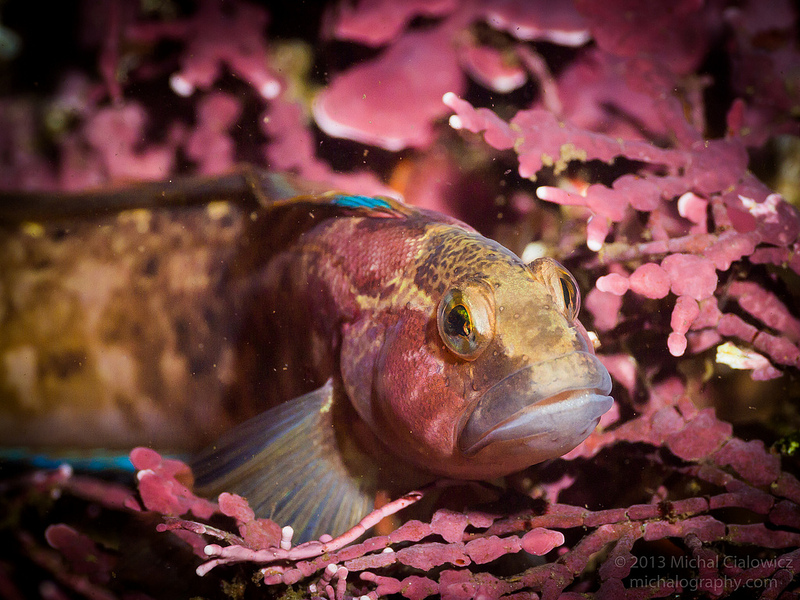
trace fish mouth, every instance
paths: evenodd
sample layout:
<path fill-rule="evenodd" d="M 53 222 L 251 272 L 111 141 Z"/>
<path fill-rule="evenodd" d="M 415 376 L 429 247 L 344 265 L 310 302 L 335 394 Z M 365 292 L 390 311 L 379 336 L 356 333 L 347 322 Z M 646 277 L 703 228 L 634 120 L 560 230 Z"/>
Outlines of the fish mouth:
<path fill-rule="evenodd" d="M 491 444 L 499 442 L 528 446 L 533 460 L 530 464 L 562 455 L 582 442 L 593 430 L 601 417 L 614 403 L 609 395 L 612 385 L 608 372 L 595 355 L 580 350 L 563 356 L 524 367 L 495 384 L 481 396 L 458 435 L 458 448 L 465 456 L 472 456 Z"/>

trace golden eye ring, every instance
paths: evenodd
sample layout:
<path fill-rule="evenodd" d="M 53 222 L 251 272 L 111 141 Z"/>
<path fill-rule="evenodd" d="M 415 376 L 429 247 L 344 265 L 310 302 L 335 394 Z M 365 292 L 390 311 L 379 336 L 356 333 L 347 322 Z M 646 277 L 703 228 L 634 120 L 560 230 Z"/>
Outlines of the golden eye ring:
<path fill-rule="evenodd" d="M 441 338 L 448 349 L 462 359 L 470 361 L 475 360 L 486 348 L 494 335 L 495 321 L 495 311 L 493 295 L 487 285 L 476 281 L 469 281 L 449 289 L 441 299 L 437 312 L 437 326 Z"/>

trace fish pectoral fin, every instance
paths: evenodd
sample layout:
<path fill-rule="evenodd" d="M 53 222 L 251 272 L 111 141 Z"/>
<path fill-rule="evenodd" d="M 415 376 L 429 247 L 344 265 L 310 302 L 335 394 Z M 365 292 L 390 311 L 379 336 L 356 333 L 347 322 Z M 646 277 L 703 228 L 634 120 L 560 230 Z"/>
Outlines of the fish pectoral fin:
<path fill-rule="evenodd" d="M 330 379 L 325 385 L 314 391 L 270 409 L 238 426 L 223 436 L 217 443 L 200 453 L 191 464 L 197 493 L 211 497 L 223 492 L 235 493 L 246 498 L 257 516 L 270 518 L 282 526 L 291 525 L 295 531 L 295 542 L 300 542 L 316 539 L 323 534 L 338 535 L 349 529 L 374 508 L 374 494 L 368 490 L 367 478 L 360 478 L 349 469 L 341 452 L 335 422 L 337 393 Z"/>

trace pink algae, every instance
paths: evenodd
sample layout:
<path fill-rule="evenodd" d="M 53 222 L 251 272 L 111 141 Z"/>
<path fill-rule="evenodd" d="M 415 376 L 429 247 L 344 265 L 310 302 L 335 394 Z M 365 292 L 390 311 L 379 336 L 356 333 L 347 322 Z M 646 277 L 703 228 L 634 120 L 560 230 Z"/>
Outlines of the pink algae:
<path fill-rule="evenodd" d="M 158 12 L 124 2 L 102 4 L 93 15 L 76 16 L 76 49 L 93 59 L 70 63 L 71 72 L 22 73 L 13 58 L 7 67 L 20 82 L 29 76 L 36 85 L 0 99 L 0 188 L 70 191 L 192 173 L 218 174 L 243 160 L 354 193 L 395 195 L 457 215 L 519 253 L 532 249 L 558 258 L 575 274 L 583 293 L 582 323 L 597 333 L 598 353 L 614 379 L 615 406 L 584 443 L 564 457 L 511 477 L 503 489 L 450 493 L 412 516 L 399 512 L 384 532 L 332 546 L 281 548 L 282 524 L 256 518 L 245 499 L 222 493 L 217 503 L 193 495 L 189 467 L 142 447 L 131 452 L 137 487 L 63 469 L 35 472 L 4 487 L 0 589 L 10 597 L 128 597 L 164 594 L 166 581 L 188 597 L 218 597 L 240 585 L 247 597 L 289 593 L 340 600 L 394 594 L 407 598 L 576 598 L 661 597 L 681 593 L 715 600 L 758 585 L 766 598 L 795 597 L 800 575 L 800 487 L 792 454 L 800 333 L 796 276 L 800 271 L 800 219 L 792 189 L 749 157 L 776 152 L 775 168 L 792 163 L 800 95 L 795 4 L 782 0 L 772 3 L 628 2 L 390 1 L 330 2 L 323 9 L 300 3 L 306 34 L 287 33 L 292 3 L 267 7 L 243 1 L 198 0 Z M 636 586 L 637 564 L 676 553 L 689 567 L 676 574 L 695 587 L 688 591 L 661 577 Z M 746 555 L 765 559 L 749 569 L 727 570 L 725 560 Z M 143 547 L 158 548 L 161 558 L 147 564 L 126 562 Z M 42 587 L 16 576 L 27 568 L 43 575 Z M 122 592 L 121 574 L 139 579 Z M 23 47 L 52 47 L 33 37 Z M 47 28 L 27 27 L 24 37 Z"/>

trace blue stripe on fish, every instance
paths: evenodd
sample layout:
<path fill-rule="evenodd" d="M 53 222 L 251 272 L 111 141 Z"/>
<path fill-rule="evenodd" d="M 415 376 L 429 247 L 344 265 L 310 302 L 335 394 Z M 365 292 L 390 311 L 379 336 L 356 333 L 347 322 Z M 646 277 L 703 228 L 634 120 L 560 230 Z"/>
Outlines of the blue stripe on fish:
<path fill-rule="evenodd" d="M 390 203 L 383 199 L 359 195 L 338 195 L 333 198 L 333 204 L 341 207 L 350 208 L 365 208 L 372 209 L 381 208 L 390 210 L 394 207 Z"/>
<path fill-rule="evenodd" d="M 76 470 L 89 471 L 114 471 L 135 472 L 135 468 L 131 462 L 128 454 L 117 454 L 97 452 L 75 453 L 69 453 L 64 455 L 39 453 L 19 448 L 0 449 L 0 460 L 12 462 L 22 462 L 39 469 L 56 469 L 65 464 Z"/>

